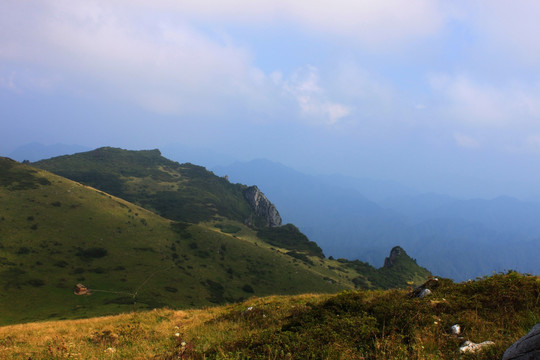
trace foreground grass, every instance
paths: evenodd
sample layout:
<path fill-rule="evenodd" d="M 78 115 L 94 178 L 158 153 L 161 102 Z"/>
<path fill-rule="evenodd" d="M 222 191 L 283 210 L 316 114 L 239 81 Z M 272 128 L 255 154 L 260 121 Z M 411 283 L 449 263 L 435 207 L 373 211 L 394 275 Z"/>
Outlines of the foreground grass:
<path fill-rule="evenodd" d="M 429 298 L 409 299 L 405 290 L 343 292 L 337 295 L 308 295 L 253 298 L 245 302 L 199 310 L 179 311 L 165 309 L 83 320 L 37 323 L 0 327 L 0 358 L 5 359 L 289 359 L 500 359 L 505 349 L 540 321 L 540 281 L 537 277 L 508 272 L 466 283 L 455 284 L 448 280 L 441 280 L 439 286 Z M 481 342 L 487 340 L 495 341 L 495 345 L 477 354 L 460 354 L 458 348 L 466 340 Z M 450 334 L 450 327 L 456 323 L 461 325 L 463 332 L 460 336 Z"/>

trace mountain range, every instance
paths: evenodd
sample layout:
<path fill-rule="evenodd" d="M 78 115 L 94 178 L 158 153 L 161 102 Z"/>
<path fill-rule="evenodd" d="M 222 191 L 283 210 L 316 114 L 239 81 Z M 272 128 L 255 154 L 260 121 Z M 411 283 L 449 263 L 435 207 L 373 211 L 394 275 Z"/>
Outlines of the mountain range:
<path fill-rule="evenodd" d="M 233 183 L 193 164 L 180 164 L 162 157 L 158 150 L 130 151 L 114 148 L 101 148 L 92 151 L 62 156 L 29 164 L 22 164 L 7 158 L 0 158 L 0 319 L 3 324 L 49 319 L 79 318 L 166 306 L 186 308 L 238 301 L 254 295 L 295 294 L 310 292 L 336 292 L 343 289 L 404 287 L 424 281 L 430 273 L 416 264 L 400 247 L 392 252 L 400 254 L 391 265 L 377 269 L 363 261 L 326 258 L 318 245 L 309 239 L 294 225 L 268 222 L 266 217 L 273 205 L 257 187 Z"/>
<path fill-rule="evenodd" d="M 478 199 L 463 200 L 440 194 L 419 194 L 410 189 L 386 183 L 368 182 L 340 176 L 317 176 L 307 175 L 280 164 L 265 160 L 256 160 L 248 162 L 236 163 L 229 166 L 212 168 L 219 175 L 228 175 L 231 180 L 248 184 L 257 183 L 273 200 L 280 209 L 284 218 L 296 224 L 309 238 L 318 243 L 327 254 L 337 257 L 355 258 L 380 266 L 386 248 L 392 244 L 403 246 L 422 265 L 439 275 L 459 280 L 463 280 L 510 269 L 531 273 L 540 273 L 540 263 L 535 259 L 540 250 L 540 203 L 522 201 L 508 197 L 500 197 L 492 200 Z M 376 189 L 374 196 L 369 189 Z"/>

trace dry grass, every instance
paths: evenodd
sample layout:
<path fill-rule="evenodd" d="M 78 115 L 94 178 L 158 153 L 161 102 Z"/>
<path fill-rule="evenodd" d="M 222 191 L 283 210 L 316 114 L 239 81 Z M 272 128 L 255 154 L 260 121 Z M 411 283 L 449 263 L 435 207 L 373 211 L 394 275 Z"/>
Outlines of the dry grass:
<path fill-rule="evenodd" d="M 428 299 L 410 299 L 405 290 L 343 292 L 337 295 L 322 295 L 274 296 L 250 299 L 244 302 L 196 310 L 179 311 L 164 309 L 88 319 L 37 323 L 0 327 L 0 359 L 184 359 L 199 360 L 206 359 L 229 360 L 252 359 L 395 359 L 482 360 L 499 359 L 506 348 L 540 320 L 540 281 L 535 277 L 510 272 L 480 279 L 474 282 L 457 284 L 445 279 Z M 476 355 L 459 354 L 459 346 L 466 340 L 481 342 L 487 340 L 495 341 L 495 345 Z M 462 326 L 463 332 L 460 336 L 451 334 L 450 326 L 457 323 Z"/>
<path fill-rule="evenodd" d="M 277 296 L 250 299 L 245 303 L 187 311 L 164 309 L 79 320 L 54 321 L 23 324 L 0 327 L 0 359 L 124 359 L 164 359 L 181 358 L 182 349 L 195 349 L 202 353 L 220 343 L 224 343 L 247 337 L 258 331 L 232 319 L 223 322 L 223 316 L 236 310 L 244 310 L 249 307 L 271 309 L 282 316 L 291 309 L 291 304 L 298 304 L 326 298 L 331 295 L 302 295 L 293 297 Z M 212 321 L 219 318 L 222 321 Z"/>

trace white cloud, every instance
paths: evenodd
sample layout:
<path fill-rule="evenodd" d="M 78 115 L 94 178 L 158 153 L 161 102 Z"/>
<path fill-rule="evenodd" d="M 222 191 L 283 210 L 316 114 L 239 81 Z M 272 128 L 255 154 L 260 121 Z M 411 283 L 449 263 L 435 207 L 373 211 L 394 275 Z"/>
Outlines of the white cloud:
<path fill-rule="evenodd" d="M 210 0 L 188 1 L 160 0 L 149 2 L 142 0 L 118 0 L 112 2 L 132 6 L 137 4 L 144 7 L 175 12 L 185 18 L 223 23 L 234 22 L 252 25 L 285 22 L 314 33 L 341 36 L 355 40 L 361 44 L 376 48 L 388 48 L 406 43 L 410 39 L 429 37 L 441 30 L 446 20 L 443 12 L 437 1 L 427 0 L 411 0 L 407 1 L 397 0 L 335 0 L 331 2 L 320 0 L 261 0 L 257 1 L 247 0 L 234 0 L 220 1 Z"/>
<path fill-rule="evenodd" d="M 461 133 L 454 133 L 454 141 L 455 139 L 457 145 L 464 148 L 474 149 L 480 147 L 480 145 L 479 141 L 472 137 Z"/>
<path fill-rule="evenodd" d="M 513 57 L 533 65 L 540 60 L 540 43 L 537 38 L 540 33 L 540 23 L 539 19 L 540 9 L 540 3 L 536 0 L 523 0 L 517 1 L 495 0 L 486 1 L 476 0 L 461 3 L 462 9 L 468 13 L 466 20 L 470 27 L 474 29 L 483 42 L 488 46 L 493 48 L 505 57 Z"/>
<path fill-rule="evenodd" d="M 331 101 L 327 97 L 325 91 L 319 86 L 319 77 L 317 68 L 308 65 L 306 68 L 300 69 L 296 72 L 288 79 L 283 80 L 280 76 L 274 76 L 275 81 L 283 87 L 284 91 L 294 97 L 297 101 L 303 115 L 311 120 L 322 121 L 327 124 L 332 125 L 351 114 L 352 108 L 343 104 Z"/>
<path fill-rule="evenodd" d="M 9 22 L 5 32 L 11 36 L 0 36 L 0 60 L 15 62 L 31 68 L 39 68 L 43 74 L 53 75 L 59 73 L 66 74 L 64 85 L 80 91 L 134 102 L 155 112 L 179 114 L 223 111 L 232 102 L 252 103 L 260 100 L 256 94 L 264 90 L 266 80 L 263 74 L 251 65 L 250 55 L 243 49 L 227 43 L 221 43 L 211 39 L 184 22 L 157 20 L 153 17 L 163 14 L 142 13 L 129 7 L 119 9 L 114 7 L 119 2 L 94 2 L 76 3 L 64 0 L 50 1 L 41 5 L 39 14 L 31 7 L 35 4 L 23 0 L 18 7 L 13 6 L 9 13 L 2 16 L 18 18 L 19 22 Z M 21 15 L 27 12 L 31 15 L 27 18 Z"/>
<path fill-rule="evenodd" d="M 445 75 L 435 75 L 430 77 L 430 83 L 433 90 L 442 98 L 444 104 L 439 111 L 448 114 L 453 120 L 475 126 L 503 127 L 510 126 L 518 126 L 527 124 L 536 123 L 540 114 L 540 87 L 523 84 L 507 84 L 496 86 L 488 84 L 481 84 L 464 75 L 449 76 Z"/>
<path fill-rule="evenodd" d="M 435 2 L 427 0 L 415 0 L 411 1 L 389 0 L 385 1 L 371 0 L 339 0 L 331 2 L 319 0 L 315 1 L 306 1 L 285 1 L 285 13 L 294 21 L 298 22 L 312 31 L 329 33 L 348 37 L 356 40 L 365 45 L 376 48 L 398 45 L 406 40 L 431 36 L 441 30 L 444 20 L 442 13 Z"/>

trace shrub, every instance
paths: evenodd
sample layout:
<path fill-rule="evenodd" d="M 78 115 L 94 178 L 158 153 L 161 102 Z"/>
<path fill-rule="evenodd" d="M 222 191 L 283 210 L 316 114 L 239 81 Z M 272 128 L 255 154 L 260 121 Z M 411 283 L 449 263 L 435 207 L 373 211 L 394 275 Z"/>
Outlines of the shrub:
<path fill-rule="evenodd" d="M 98 247 L 91 247 L 93 248 L 83 249 L 78 249 L 76 256 L 78 256 L 82 259 L 86 259 L 86 260 L 90 259 L 101 258 L 107 255 L 108 251 L 106 249 Z"/>

